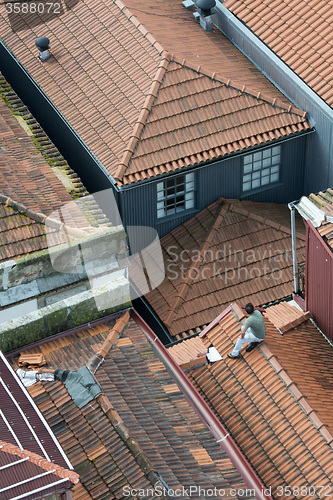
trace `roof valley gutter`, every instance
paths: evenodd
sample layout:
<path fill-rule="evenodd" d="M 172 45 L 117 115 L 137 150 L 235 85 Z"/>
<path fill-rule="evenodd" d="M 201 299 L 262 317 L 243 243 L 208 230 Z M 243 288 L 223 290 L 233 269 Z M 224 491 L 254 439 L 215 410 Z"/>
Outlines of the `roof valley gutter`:
<path fill-rule="evenodd" d="M 156 351 L 159 357 L 168 371 L 182 391 L 188 401 L 195 410 L 216 440 L 219 445 L 227 454 L 249 488 L 255 490 L 255 496 L 257 500 L 273 500 L 271 496 L 266 494 L 265 487 L 222 424 L 205 402 L 201 397 L 196 389 L 171 356 L 156 335 L 135 310 L 131 310 L 131 317 L 144 333 L 146 337 Z"/>
<path fill-rule="evenodd" d="M 118 184 L 106 168 L 85 143 L 77 132 L 64 116 L 53 103 L 25 68 L 19 61 L 0 37 L 0 46 L 7 54 L 17 65 L 20 69 L 30 81 L 32 84 L 49 104 L 55 112 L 67 126 L 75 136 L 87 153 L 91 156 L 95 163 L 97 163 L 100 169 L 110 182 L 117 191 L 120 191 Z M 7 80 L 5 73 L 0 66 L 0 70 L 4 75 Z M 10 82 L 10 83 L 14 89 L 14 85 Z"/>
<path fill-rule="evenodd" d="M 270 60 L 275 66 L 279 68 L 280 73 L 286 78 L 294 82 L 300 92 L 306 94 L 331 120 L 333 115 L 333 111 L 329 105 L 317 94 L 281 59 L 256 35 L 252 31 L 221 3 L 221 0 L 216 0 L 216 8 L 218 12 L 217 16 L 213 20 L 215 25 L 261 72 L 286 96 L 285 92 L 277 82 L 273 81 L 269 74 L 263 68 L 259 67 L 257 62 L 250 58 L 243 48 L 236 44 L 233 35 L 236 33 L 241 33 L 247 43 L 257 48 L 261 55 L 263 61 Z M 290 96 L 287 96 L 290 101 L 294 103 L 296 107 L 299 107 Z"/>

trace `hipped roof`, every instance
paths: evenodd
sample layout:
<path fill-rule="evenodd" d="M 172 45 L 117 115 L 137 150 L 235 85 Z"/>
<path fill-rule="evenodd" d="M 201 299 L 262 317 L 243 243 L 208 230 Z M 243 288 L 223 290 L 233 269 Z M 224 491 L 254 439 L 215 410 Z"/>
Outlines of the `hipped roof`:
<path fill-rule="evenodd" d="M 290 216 L 288 208 L 284 205 L 233 200 L 225 200 L 221 198 L 191 219 L 172 231 L 161 240 L 164 258 L 165 280 L 145 297 L 168 328 L 171 335 L 182 338 L 201 330 L 217 316 L 232 299 L 243 303 L 252 302 L 257 306 L 267 304 L 291 295 L 293 291 Z M 303 223 L 300 219 L 297 223 L 297 244 L 299 261 L 305 261 L 305 235 Z"/>
<path fill-rule="evenodd" d="M 43 25 L 44 34 L 50 38 L 52 57 L 44 64 L 38 59 L 34 42 L 40 34 L 41 27 L 36 25 L 36 19 L 18 14 L 12 20 L 13 33 L 7 15 L 3 15 L 5 27 L 2 35 L 5 42 L 79 135 L 119 184 L 129 184 L 165 173 L 219 158 L 242 150 L 302 133 L 311 128 L 303 113 L 289 103 L 268 83 L 260 81 L 253 91 L 247 81 L 253 82 L 252 72 L 256 70 L 234 60 L 239 69 L 239 76 L 245 70 L 241 83 L 232 80 L 223 71 L 223 56 L 220 49 L 216 53 L 214 70 L 206 69 L 204 60 L 197 65 L 183 57 L 185 47 L 175 54 L 170 53 L 140 22 L 140 12 L 134 11 L 138 18 L 119 0 L 112 2 L 105 0 L 97 4 L 91 0 L 78 2 L 60 15 L 51 17 Z M 206 33 L 199 26 L 202 43 L 218 47 L 222 33 L 214 33 L 213 45 Z M 191 13 L 183 12 L 187 16 L 184 30 L 192 30 L 196 37 L 198 28 Z M 170 20 L 170 37 L 172 32 L 172 24 Z M 244 58 L 238 53 L 237 58 Z"/>

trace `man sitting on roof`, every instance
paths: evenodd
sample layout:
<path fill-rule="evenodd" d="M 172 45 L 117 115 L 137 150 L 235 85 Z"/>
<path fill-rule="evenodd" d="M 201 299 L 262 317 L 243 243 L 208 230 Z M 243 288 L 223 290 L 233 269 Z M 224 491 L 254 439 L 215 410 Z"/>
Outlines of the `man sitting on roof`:
<path fill-rule="evenodd" d="M 247 353 L 251 351 L 256 347 L 264 340 L 266 333 L 266 327 L 263 316 L 259 311 L 254 309 L 253 303 L 249 303 L 245 305 L 245 310 L 249 315 L 241 329 L 241 335 L 238 339 L 236 343 L 235 347 L 232 352 L 228 354 L 228 357 L 233 359 L 242 357 L 239 353 L 243 345 L 243 344 L 247 343 L 251 344 L 246 348 Z"/>

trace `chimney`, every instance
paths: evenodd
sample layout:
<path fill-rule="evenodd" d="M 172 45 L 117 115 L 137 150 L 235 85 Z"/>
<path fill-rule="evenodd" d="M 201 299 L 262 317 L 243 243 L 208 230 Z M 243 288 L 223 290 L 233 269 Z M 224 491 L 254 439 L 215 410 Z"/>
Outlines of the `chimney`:
<path fill-rule="evenodd" d="M 44 37 L 39 37 L 35 42 L 35 44 L 39 51 L 39 57 L 43 63 L 44 62 L 47 61 L 51 56 L 48 49 L 50 48 L 49 46 L 49 42 L 50 42 L 48 38 L 43 36 Z"/>

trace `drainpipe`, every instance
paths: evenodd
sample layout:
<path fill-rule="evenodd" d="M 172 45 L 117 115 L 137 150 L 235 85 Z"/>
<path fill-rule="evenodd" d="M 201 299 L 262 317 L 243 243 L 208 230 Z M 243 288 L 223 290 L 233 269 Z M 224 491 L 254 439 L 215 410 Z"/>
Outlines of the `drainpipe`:
<path fill-rule="evenodd" d="M 295 207 L 293 202 L 288 204 L 288 208 L 290 209 L 291 213 L 291 223 L 292 243 L 292 247 L 293 265 L 294 287 L 294 293 L 297 295 L 299 291 L 298 282 L 298 268 L 297 263 L 296 242 L 296 237 L 295 216 Z"/>
<path fill-rule="evenodd" d="M 190 381 L 171 356 L 160 340 L 136 311 L 133 308 L 130 313 L 132 318 L 144 333 L 166 368 L 182 391 L 186 398 L 214 437 L 221 448 L 225 451 L 245 482 L 247 487 L 255 491 L 255 498 L 258 500 L 273 500 L 270 495 L 264 494 L 270 492 L 265 487 L 220 421 L 211 410 Z"/>

